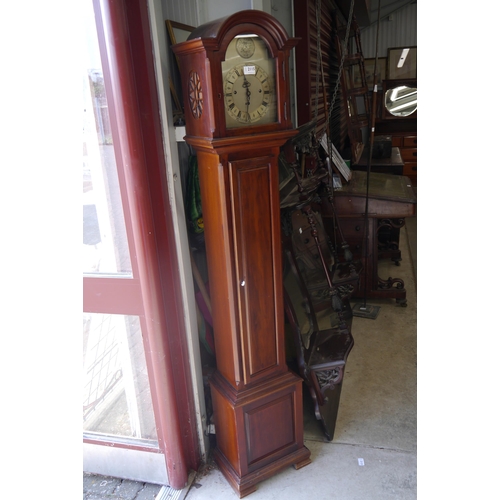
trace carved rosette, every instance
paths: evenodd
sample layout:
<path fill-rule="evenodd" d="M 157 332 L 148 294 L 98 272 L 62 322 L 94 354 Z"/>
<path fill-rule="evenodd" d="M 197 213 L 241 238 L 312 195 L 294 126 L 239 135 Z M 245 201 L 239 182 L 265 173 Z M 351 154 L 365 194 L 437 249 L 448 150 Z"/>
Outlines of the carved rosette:
<path fill-rule="evenodd" d="M 333 390 L 335 385 L 339 384 L 342 380 L 343 376 L 343 365 L 338 367 L 334 367 L 331 369 L 324 370 L 315 372 L 320 388 L 320 389 L 323 394 L 328 389 Z"/>
<path fill-rule="evenodd" d="M 192 114 L 196 120 L 201 117 L 203 110 L 203 95 L 201 81 L 199 74 L 195 71 L 191 71 L 188 84 L 188 89 L 189 103 Z"/>

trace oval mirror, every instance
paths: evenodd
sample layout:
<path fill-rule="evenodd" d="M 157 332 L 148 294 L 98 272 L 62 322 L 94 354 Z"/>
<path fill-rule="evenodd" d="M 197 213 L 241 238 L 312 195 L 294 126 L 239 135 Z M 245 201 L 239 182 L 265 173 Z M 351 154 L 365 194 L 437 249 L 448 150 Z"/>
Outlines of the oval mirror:
<path fill-rule="evenodd" d="M 385 106 L 389 113 L 395 116 L 403 117 L 408 116 L 415 112 L 417 109 L 417 88 L 413 87 L 409 87 L 404 85 L 387 90 L 385 94 Z"/>

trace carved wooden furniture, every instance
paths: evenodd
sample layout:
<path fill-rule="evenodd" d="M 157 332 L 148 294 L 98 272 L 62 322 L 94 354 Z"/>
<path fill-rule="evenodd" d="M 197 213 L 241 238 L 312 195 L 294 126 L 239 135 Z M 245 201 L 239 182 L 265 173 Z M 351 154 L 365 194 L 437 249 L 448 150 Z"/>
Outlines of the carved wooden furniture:
<path fill-rule="evenodd" d="M 361 259 L 364 268 L 360 273 L 361 283 L 352 296 L 380 298 L 394 298 L 398 304 L 406 305 L 406 293 L 403 280 L 397 278 L 381 279 L 378 275 L 378 262 L 380 258 L 391 258 L 397 265 L 401 259 L 399 247 L 399 230 L 404 226 L 405 218 L 416 214 L 416 197 L 410 181 L 407 177 L 382 173 L 371 173 L 368 195 L 368 226 L 365 233 L 365 214 L 367 190 L 367 172 L 353 171 L 351 181 L 340 189 L 334 191 L 329 187 L 328 174 L 324 168 L 314 138 L 314 125 L 304 125 L 299 130 L 299 134 L 283 146 L 282 161 L 286 161 L 290 169 L 295 171 L 295 188 L 282 187 L 281 208 L 314 206 L 316 196 L 321 208 L 321 212 L 325 228 L 339 259 L 345 262 L 354 262 Z M 306 178 L 301 178 L 299 165 L 305 162 L 300 159 L 305 156 L 315 158 L 304 163 L 316 163 L 317 168 Z M 291 145 L 299 156 L 297 160 L 290 151 Z"/>
<path fill-rule="evenodd" d="M 351 334 L 352 312 L 348 300 L 358 284 L 360 266 L 341 264 L 336 260 L 323 227 L 320 215 L 312 211 L 308 205 L 300 209 L 287 212 L 282 216 L 285 220 L 283 233 L 284 265 L 285 311 L 294 335 L 298 368 L 306 383 L 313 401 L 316 419 L 320 422 L 324 433 L 328 441 L 333 439 L 339 404 L 345 364 L 354 342 Z"/>
<path fill-rule="evenodd" d="M 291 124 L 288 60 L 291 48 L 297 43 L 272 16 L 258 10 L 240 11 L 227 18 L 208 23 L 194 30 L 188 40 L 173 47 L 180 63 L 185 101 L 188 105 L 186 116 L 186 140 L 197 152 L 211 295 L 217 369 L 210 380 L 217 441 L 214 457 L 223 474 L 241 498 L 254 491 L 257 483 L 292 465 L 299 468 L 310 463 L 310 452 L 303 443 L 302 380 L 287 368 L 285 356 L 278 158 L 280 147 L 296 133 Z"/>
<path fill-rule="evenodd" d="M 348 28 L 349 18 L 344 11 L 344 19 L 332 10 L 330 4 L 321 3 L 321 12 L 316 12 L 313 0 L 303 1 L 296 0 L 295 7 L 302 5 L 300 17 L 296 16 L 296 33 L 303 38 L 305 43 L 297 47 L 297 55 L 301 51 L 300 59 L 310 70 L 297 78 L 298 107 L 299 125 L 314 119 L 316 114 L 319 123 L 315 130 L 322 132 L 327 114 L 326 97 L 333 101 L 334 89 L 339 73 L 341 77 L 341 93 L 331 107 L 330 138 L 335 147 L 361 169 L 341 192 L 335 192 L 335 196 L 353 196 L 356 203 L 341 201 L 342 225 L 335 225 L 331 204 L 324 205 L 323 215 L 327 229 L 333 241 L 341 228 L 340 242 L 348 242 L 355 256 L 362 256 L 364 241 L 366 182 L 369 148 L 364 146 L 368 142 L 369 126 L 373 118 L 372 102 L 369 97 L 364 70 L 364 59 L 360 44 L 359 29 L 355 17 Z M 371 207 L 377 209 L 368 213 L 368 255 L 364 257 L 368 263 L 362 273 L 362 285 L 358 291 L 363 297 L 365 289 L 368 297 L 394 298 L 402 305 L 406 305 L 406 293 L 402 279 L 381 280 L 378 276 L 378 257 L 389 257 L 397 264 L 401 258 L 399 247 L 399 229 L 404 223 L 404 217 L 415 215 L 416 199 L 411 187 L 395 198 L 391 192 L 384 192 L 384 185 L 380 181 L 375 195 L 371 188 L 368 195 Z M 371 177 L 405 173 L 404 161 L 399 150 L 399 144 L 394 144 L 395 157 L 388 160 L 389 165 L 380 165 L 381 172 L 376 172 L 378 165 L 371 170 Z M 317 71 L 317 60 L 321 60 L 326 69 L 320 75 L 319 93 L 315 92 L 314 82 Z M 401 189 L 408 184 L 408 177 L 391 176 L 395 178 L 387 182 L 388 187 L 393 182 L 402 183 Z M 351 41 L 347 46 L 348 51 L 342 60 L 342 46 L 347 34 Z M 385 135 L 391 132 L 376 125 L 379 133 Z M 345 138 L 347 132 L 351 143 L 349 149 Z M 354 78 L 354 69 L 360 74 L 359 79 Z M 342 71 L 338 71 L 343 60 Z M 319 52 L 317 41 L 320 36 Z M 287 198 L 293 197 L 287 192 Z"/>
<path fill-rule="evenodd" d="M 280 168 L 284 171 L 281 177 L 294 186 L 293 190 L 284 180 L 281 185 L 282 229 L 284 256 L 285 311 L 293 332 L 296 349 L 297 369 L 305 380 L 313 401 L 315 416 L 320 422 L 324 433 L 328 440 L 333 439 L 343 378 L 343 369 L 353 343 L 350 331 L 352 315 L 349 299 L 358 285 L 361 262 L 351 260 L 348 243 L 342 237 L 340 246 L 345 262 L 340 262 L 335 247 L 326 233 L 321 215 L 313 206 L 319 207 L 321 200 L 319 193 L 324 193 L 328 202 L 333 204 L 333 193 L 331 187 L 331 178 L 318 151 L 318 145 L 315 140 L 315 122 L 300 127 L 297 135 L 286 143 L 282 149 Z M 286 170 L 293 171 L 293 175 L 286 175 Z M 304 177 L 305 172 L 310 172 L 309 176 Z"/>
<path fill-rule="evenodd" d="M 363 297 L 366 290 L 366 297 L 373 298 L 394 298 L 398 304 L 406 305 L 406 293 L 403 280 L 396 278 L 381 279 L 378 275 L 379 245 L 378 235 L 384 228 L 397 229 L 404 226 L 405 218 L 416 215 L 416 197 L 410 181 L 407 177 L 380 173 L 370 173 L 370 187 L 368 201 L 368 219 L 365 218 L 366 208 L 366 191 L 367 172 L 354 171 L 352 181 L 335 192 L 334 200 L 337 213 L 341 221 L 345 239 L 349 242 L 354 257 L 362 257 L 364 269 L 360 277 L 360 286 L 354 295 Z M 329 218 L 333 216 L 330 204 L 324 200 L 322 214 L 326 224 Z M 366 219 L 368 224 L 367 233 L 367 244 L 365 249 L 365 223 Z"/>

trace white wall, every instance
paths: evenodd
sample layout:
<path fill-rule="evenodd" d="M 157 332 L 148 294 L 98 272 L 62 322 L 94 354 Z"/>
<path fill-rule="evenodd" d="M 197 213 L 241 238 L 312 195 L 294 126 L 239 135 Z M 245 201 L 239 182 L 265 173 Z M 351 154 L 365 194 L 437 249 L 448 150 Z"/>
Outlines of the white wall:
<path fill-rule="evenodd" d="M 195 27 L 199 26 L 204 21 L 200 21 L 200 19 L 198 3 L 204 3 L 197 0 L 184 0 L 180 1 L 176 0 L 157 0 L 162 2 L 161 3 L 164 19 L 174 21 Z"/>
<path fill-rule="evenodd" d="M 232 0 L 229 2 L 226 0 L 198 0 L 200 7 L 201 24 L 213 20 L 228 16 L 242 10 L 252 9 L 252 0 Z"/>
<path fill-rule="evenodd" d="M 381 19 L 378 37 L 378 57 L 385 58 L 387 55 L 387 50 L 392 47 L 417 46 L 417 3 L 406 6 L 393 13 L 390 18 Z M 376 23 L 368 27 L 361 30 L 361 45 L 363 52 L 364 58 L 374 58 L 376 49 L 377 27 Z"/>
<path fill-rule="evenodd" d="M 261 10 L 273 14 L 278 11 L 283 11 L 283 5 L 291 12 L 291 0 L 232 0 L 229 2 L 226 0 L 161 0 L 162 8 L 165 18 L 195 27 L 209 21 L 228 16 L 242 10 L 252 9 Z M 288 32 L 288 27 L 284 25 L 287 30 Z"/>
<path fill-rule="evenodd" d="M 242 10 L 257 8 L 262 8 L 263 0 L 232 0 L 229 2 L 226 0 L 162 0 L 162 5 L 165 18 L 185 24 L 196 27 L 206 22 L 227 16 Z M 264 2 L 269 2 L 269 0 L 264 0 Z"/>

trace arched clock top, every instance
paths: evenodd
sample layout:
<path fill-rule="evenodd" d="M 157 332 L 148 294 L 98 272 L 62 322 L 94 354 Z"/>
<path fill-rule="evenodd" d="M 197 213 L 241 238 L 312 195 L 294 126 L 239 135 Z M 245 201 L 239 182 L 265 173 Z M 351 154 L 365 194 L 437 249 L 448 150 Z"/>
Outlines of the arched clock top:
<path fill-rule="evenodd" d="M 258 133 L 267 134 L 274 132 L 292 129 L 292 125 L 288 71 L 290 50 L 298 43 L 299 39 L 290 37 L 278 20 L 271 15 L 259 10 L 245 10 L 224 18 L 209 22 L 195 29 L 186 41 L 175 45 L 173 49 L 179 61 L 185 106 L 191 111 L 185 112 L 187 141 L 195 141 L 195 137 L 208 140 L 233 136 L 246 136 Z"/>
<path fill-rule="evenodd" d="M 211 51 L 220 51 L 225 52 L 231 39 L 238 35 L 249 34 L 255 34 L 265 39 L 271 52 L 271 57 L 277 57 L 277 51 L 289 51 L 298 43 L 299 39 L 289 37 L 286 31 L 280 23 L 271 15 L 259 10 L 245 10 L 224 18 L 218 19 L 207 23 L 195 29 L 191 34 L 187 40 L 201 39 L 206 47 L 210 47 Z"/>

